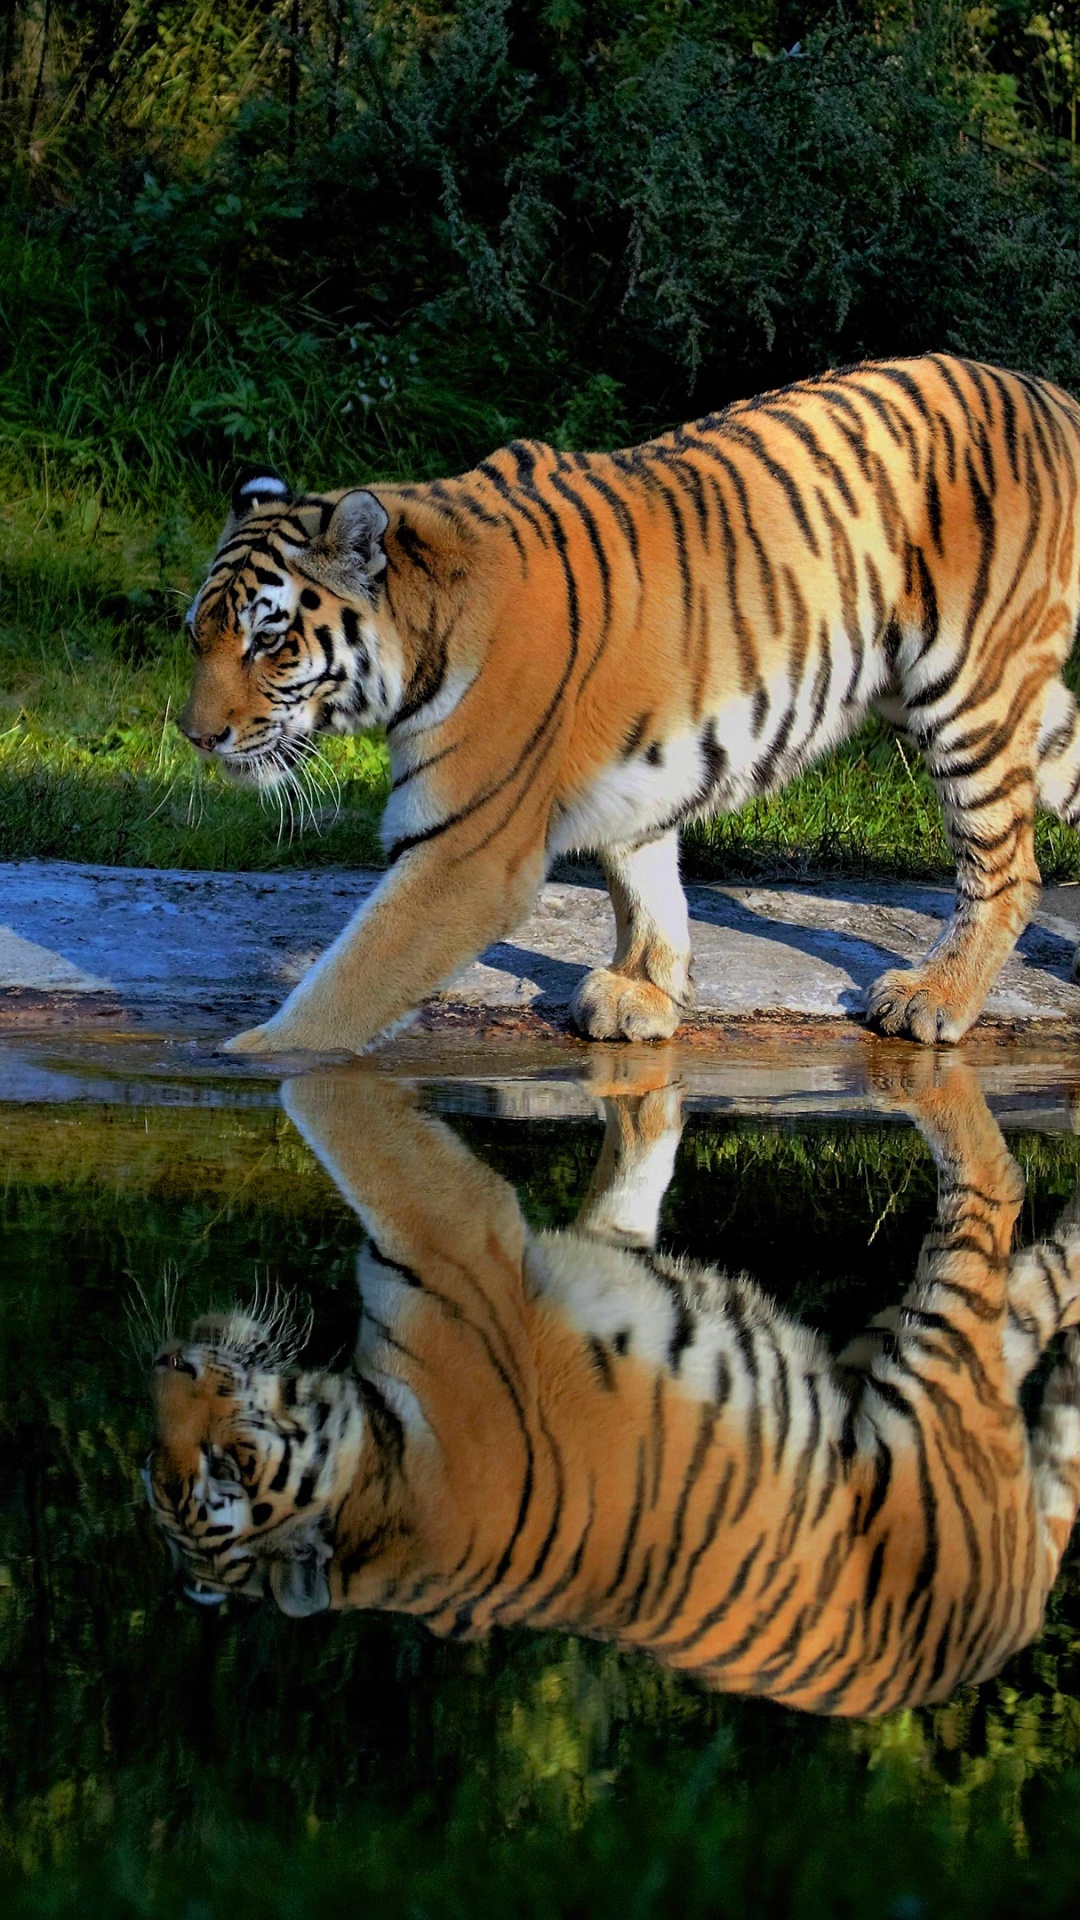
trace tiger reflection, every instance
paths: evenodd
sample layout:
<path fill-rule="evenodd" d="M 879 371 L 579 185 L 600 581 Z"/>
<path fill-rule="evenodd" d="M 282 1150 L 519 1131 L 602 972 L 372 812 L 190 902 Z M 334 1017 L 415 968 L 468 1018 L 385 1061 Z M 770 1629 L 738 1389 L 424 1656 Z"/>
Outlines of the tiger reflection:
<path fill-rule="evenodd" d="M 824 1713 L 865 1715 L 936 1698 L 989 1674 L 1036 1633 L 1080 1499 L 1080 1333 L 1067 1332 L 1030 1435 L 1018 1402 L 1021 1384 L 1053 1337 L 1080 1322 L 1080 1221 L 1065 1218 L 1056 1237 L 1010 1256 L 1023 1180 L 966 1064 L 905 1055 L 902 1078 L 879 1077 L 879 1091 L 914 1116 L 938 1162 L 938 1207 L 911 1288 L 838 1357 L 747 1279 L 656 1252 L 657 1223 L 680 1132 L 679 1093 L 662 1083 L 608 1096 L 605 1141 L 589 1195 L 573 1230 L 532 1232 L 511 1189 L 403 1087 L 364 1070 L 292 1080 L 286 1108 L 371 1235 L 359 1264 L 361 1323 L 354 1365 L 346 1371 L 306 1372 L 286 1362 L 267 1327 L 239 1313 L 201 1322 L 154 1363 L 156 1439 L 147 1476 L 152 1505 L 197 1596 L 268 1593 L 290 1615 L 347 1607 L 397 1610 L 457 1637 L 512 1623 L 571 1630 L 641 1649 L 712 1684 Z"/>

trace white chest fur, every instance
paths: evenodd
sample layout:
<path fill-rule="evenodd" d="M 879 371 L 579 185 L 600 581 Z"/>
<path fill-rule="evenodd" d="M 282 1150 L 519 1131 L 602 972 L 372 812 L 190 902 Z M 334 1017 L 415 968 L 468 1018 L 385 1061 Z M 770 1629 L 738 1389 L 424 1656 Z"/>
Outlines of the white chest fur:
<path fill-rule="evenodd" d="M 581 797 L 573 800 L 553 818 L 548 845 L 552 856 L 578 849 L 592 849 L 625 844 L 681 817 L 702 785 L 702 754 L 697 733 L 688 729 L 665 742 L 657 742 L 605 769 Z"/>

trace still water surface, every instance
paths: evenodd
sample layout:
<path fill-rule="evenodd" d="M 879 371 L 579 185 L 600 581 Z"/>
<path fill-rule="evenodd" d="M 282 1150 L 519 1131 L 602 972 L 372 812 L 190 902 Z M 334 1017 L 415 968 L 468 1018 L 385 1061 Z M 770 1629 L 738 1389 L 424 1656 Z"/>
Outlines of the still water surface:
<path fill-rule="evenodd" d="M 794 1122 L 694 1110 L 657 1070 L 579 1101 L 588 1119 L 508 1118 L 482 1089 L 443 1099 L 367 1072 L 292 1081 L 281 1105 L 217 1091 L 214 1104 L 141 1104 L 136 1083 L 108 1102 L 0 1106 L 3 1157 L 0 1850 L 11 1912 L 222 1913 L 865 1913 L 1070 1912 L 1080 1889 L 1080 1595 L 1068 1552 L 1038 1624 L 1072 1489 L 1071 1381 L 1055 1343 L 1023 1389 L 1030 1444 L 1014 1390 L 1066 1295 L 1080 1150 L 1068 1126 L 1009 1134 L 1025 1196 L 972 1074 L 879 1074 L 874 1120 Z M 195 1438 L 227 1520 L 245 1522 L 280 1469 L 284 1403 L 310 1436 L 326 1380 L 366 1383 L 359 1400 L 384 1449 L 344 1544 L 321 1520 L 284 1552 L 279 1510 L 259 1516 L 265 1554 L 236 1555 L 184 1502 L 184 1422 L 215 1368 L 234 1398 Z M 303 1351 L 270 1353 L 230 1312 L 287 1297 Z M 236 1395 L 262 1395 L 262 1467 L 237 1450 Z M 157 1407 L 156 1519 L 139 1478 L 155 1433 Z M 296 1459 L 273 1497 L 294 1498 L 312 1459 Z M 325 1454 L 301 1508 L 321 1508 Z"/>

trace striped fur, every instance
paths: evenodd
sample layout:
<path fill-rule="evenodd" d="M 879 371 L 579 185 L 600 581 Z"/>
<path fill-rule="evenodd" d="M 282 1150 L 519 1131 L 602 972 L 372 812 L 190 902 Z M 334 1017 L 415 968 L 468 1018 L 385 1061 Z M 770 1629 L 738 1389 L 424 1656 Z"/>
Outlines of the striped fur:
<path fill-rule="evenodd" d="M 1080 723 L 1061 675 L 1080 613 L 1080 409 L 1046 382 L 942 355 L 836 372 L 736 406 L 621 454 L 571 454 L 519 440 L 455 480 L 293 499 L 272 476 L 248 483 L 193 611 L 196 675 L 183 725 L 195 742 L 241 773 L 273 779 L 308 751 L 319 730 L 386 725 L 394 779 L 384 827 L 392 867 L 384 883 L 271 1021 L 234 1041 L 238 1050 L 363 1049 L 525 915 L 551 859 L 574 848 L 600 854 L 618 923 L 615 956 L 580 986 L 576 1022 L 592 1037 L 665 1038 L 692 1004 L 690 936 L 676 853 L 679 824 L 779 787 L 878 710 L 920 747 L 941 801 L 957 867 L 956 912 L 921 966 L 887 973 L 869 992 L 867 1017 L 882 1033 L 953 1042 L 967 1030 L 1033 909 L 1039 881 L 1032 841 L 1036 804 L 1080 821 Z"/>
<path fill-rule="evenodd" d="M 657 1222 L 680 1131 L 678 1092 L 661 1082 L 608 1098 L 606 1138 L 591 1192 L 574 1230 L 531 1233 L 510 1190 L 399 1085 L 362 1075 L 294 1079 L 285 1090 L 291 1114 L 373 1237 L 360 1261 L 361 1329 L 353 1371 L 318 1376 L 269 1367 L 220 1335 L 168 1350 L 156 1367 L 157 1437 L 149 1478 L 155 1510 L 200 1592 L 271 1592 L 290 1613 L 354 1606 L 414 1614 L 441 1634 L 468 1635 L 511 1622 L 586 1633 L 650 1653 L 720 1689 L 754 1692 L 821 1713 L 864 1714 L 944 1696 L 960 1682 L 988 1675 L 1037 1631 L 1080 1498 L 1080 1332 L 1068 1332 L 1030 1437 L 1019 1404 L 1020 1385 L 1054 1335 L 1080 1323 L 1080 1223 L 1067 1215 L 1056 1238 L 1009 1258 L 1023 1183 L 967 1065 L 914 1055 L 906 1084 L 881 1080 L 882 1091 L 916 1117 L 939 1162 L 939 1205 L 911 1288 L 837 1359 L 748 1280 L 654 1252 Z"/>

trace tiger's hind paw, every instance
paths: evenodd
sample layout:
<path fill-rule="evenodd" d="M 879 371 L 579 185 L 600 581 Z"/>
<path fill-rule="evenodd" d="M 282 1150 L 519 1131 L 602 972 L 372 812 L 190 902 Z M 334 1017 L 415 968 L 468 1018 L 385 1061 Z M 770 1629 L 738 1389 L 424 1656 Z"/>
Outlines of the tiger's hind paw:
<path fill-rule="evenodd" d="M 926 1045 L 950 1044 L 960 1040 L 977 1014 L 957 1009 L 955 1002 L 943 990 L 946 984 L 935 969 L 929 967 L 892 970 L 882 975 L 868 990 L 866 1008 L 866 1024 L 883 1036 L 909 1038 Z"/>
<path fill-rule="evenodd" d="M 678 1026 L 682 1011 L 671 997 L 649 981 L 620 974 L 610 969 L 599 968 L 586 975 L 575 992 L 570 1011 L 573 1024 L 588 1037 L 600 1040 L 622 1039 L 639 1041 L 670 1039 Z"/>

